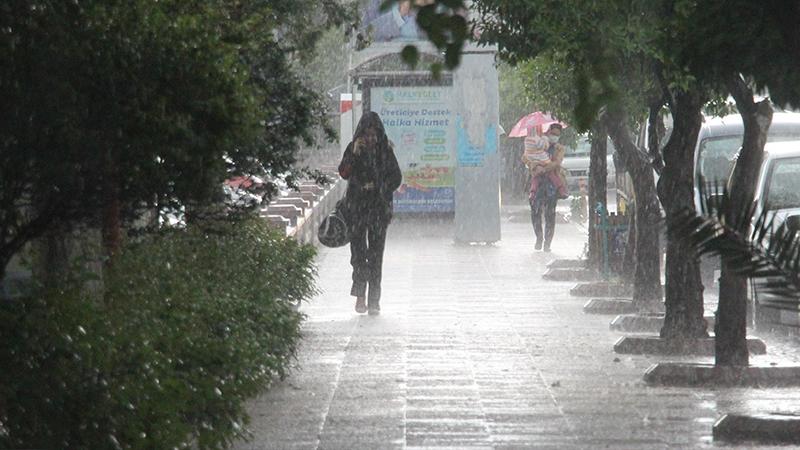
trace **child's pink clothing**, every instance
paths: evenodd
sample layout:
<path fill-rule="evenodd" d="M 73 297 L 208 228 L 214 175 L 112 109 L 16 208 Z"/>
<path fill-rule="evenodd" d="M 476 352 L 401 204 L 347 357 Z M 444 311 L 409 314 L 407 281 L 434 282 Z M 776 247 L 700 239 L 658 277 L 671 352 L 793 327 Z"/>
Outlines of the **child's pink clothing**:
<path fill-rule="evenodd" d="M 546 173 L 538 176 L 531 177 L 530 199 L 535 199 L 540 183 L 540 177 L 547 177 L 556 189 L 558 198 L 563 199 L 568 197 L 568 191 L 563 179 L 554 171 L 550 171 Z"/>
<path fill-rule="evenodd" d="M 545 164 L 551 161 L 550 155 L 547 151 L 550 143 L 544 137 L 536 135 L 530 134 L 524 139 L 524 157 L 527 163 L 534 164 Z"/>
<path fill-rule="evenodd" d="M 549 152 L 550 144 L 546 138 L 542 136 L 531 127 L 524 141 L 524 153 L 523 158 L 527 166 L 532 169 L 535 167 L 548 164 L 551 160 L 551 156 Z M 539 186 L 539 177 L 546 176 L 556 189 L 558 198 L 568 198 L 568 193 L 566 183 L 564 179 L 560 176 L 558 172 L 552 170 L 544 174 L 532 178 L 531 183 L 530 198 L 534 199 Z"/>

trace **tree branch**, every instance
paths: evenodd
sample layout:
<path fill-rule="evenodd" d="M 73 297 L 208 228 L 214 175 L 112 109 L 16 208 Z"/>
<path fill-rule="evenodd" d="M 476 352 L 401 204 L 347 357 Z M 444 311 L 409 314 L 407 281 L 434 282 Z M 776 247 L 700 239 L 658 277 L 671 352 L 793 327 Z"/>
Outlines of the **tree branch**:
<path fill-rule="evenodd" d="M 753 93 L 739 73 L 731 77 L 727 82 L 727 86 L 736 103 L 738 109 L 741 114 L 753 114 L 756 109 L 756 105 L 753 99 Z"/>

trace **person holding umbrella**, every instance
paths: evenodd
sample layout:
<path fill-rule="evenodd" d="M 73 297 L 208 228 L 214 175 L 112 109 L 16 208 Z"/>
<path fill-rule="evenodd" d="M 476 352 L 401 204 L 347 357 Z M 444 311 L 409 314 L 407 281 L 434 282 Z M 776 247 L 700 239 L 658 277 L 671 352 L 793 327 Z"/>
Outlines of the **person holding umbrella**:
<path fill-rule="evenodd" d="M 565 184 L 553 181 L 559 180 L 561 172 L 561 166 L 566 150 L 563 145 L 558 144 L 563 125 L 557 121 L 549 124 L 544 136 L 548 141 L 547 153 L 550 160 L 541 164 L 537 164 L 531 171 L 532 179 L 529 200 L 531 208 L 531 219 L 536 238 L 535 249 L 549 252 L 555 229 L 555 211 L 558 198 L 566 198 Z M 544 234 L 542 228 L 542 216 L 544 216 Z"/>
<path fill-rule="evenodd" d="M 567 149 L 558 143 L 564 125 L 545 112 L 536 111 L 521 118 L 512 128 L 509 137 L 529 137 L 531 141 L 525 144 L 532 147 L 528 155 L 523 155 L 523 162 L 529 169 L 531 173 L 531 182 L 529 194 L 529 200 L 531 208 L 531 218 L 536 238 L 535 249 L 549 252 L 555 229 L 555 210 L 558 199 L 567 197 L 566 181 L 563 177 L 561 165 Z M 540 141 L 539 139 L 544 139 L 548 158 L 532 156 L 536 153 L 534 148 Z M 542 229 L 542 216 L 544 216 L 544 233 Z M 536 164 L 531 164 L 531 160 L 536 160 Z"/>
<path fill-rule="evenodd" d="M 543 175 L 547 177 L 556 188 L 559 198 L 568 198 L 567 182 L 561 171 L 547 170 L 549 164 L 552 160 L 549 150 L 551 143 L 546 136 L 541 136 L 541 127 L 538 126 L 529 128 L 527 135 L 524 140 L 524 151 L 522 159 L 529 171 L 532 178 L 531 192 L 537 191 L 539 182 L 539 175 Z"/>

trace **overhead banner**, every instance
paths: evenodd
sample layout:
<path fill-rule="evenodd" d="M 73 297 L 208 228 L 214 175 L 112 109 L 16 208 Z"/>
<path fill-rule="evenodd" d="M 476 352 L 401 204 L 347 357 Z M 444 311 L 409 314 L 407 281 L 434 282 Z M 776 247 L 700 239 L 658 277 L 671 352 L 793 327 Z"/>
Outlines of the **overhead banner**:
<path fill-rule="evenodd" d="M 381 116 L 388 138 L 393 144 L 403 175 L 403 183 L 394 196 L 394 211 L 399 212 L 454 212 L 455 186 L 455 165 L 454 120 L 449 99 L 451 86 L 424 86 L 420 87 L 372 87 L 370 93 L 371 109 Z"/>

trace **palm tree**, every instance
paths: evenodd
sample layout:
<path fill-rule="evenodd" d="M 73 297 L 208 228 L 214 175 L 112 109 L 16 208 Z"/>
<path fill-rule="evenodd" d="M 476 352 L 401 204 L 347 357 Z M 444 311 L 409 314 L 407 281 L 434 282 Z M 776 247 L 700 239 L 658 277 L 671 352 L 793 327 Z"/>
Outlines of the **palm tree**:
<path fill-rule="evenodd" d="M 727 189 L 714 185 L 709 193 L 701 186 L 701 212 L 686 208 L 667 224 L 669 233 L 676 238 L 685 240 L 699 255 L 713 255 L 721 257 L 736 274 L 750 279 L 759 293 L 765 295 L 760 304 L 776 309 L 797 311 L 800 303 L 800 236 L 798 222 L 790 219 L 778 224 L 773 213 L 765 209 L 753 220 L 755 204 L 748 208 L 740 208 L 731 201 Z M 734 217 L 733 223 L 727 217 Z"/>

